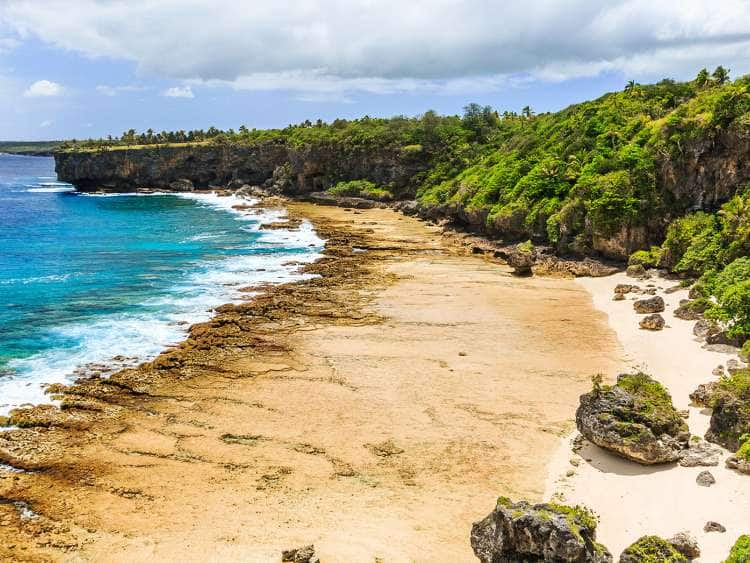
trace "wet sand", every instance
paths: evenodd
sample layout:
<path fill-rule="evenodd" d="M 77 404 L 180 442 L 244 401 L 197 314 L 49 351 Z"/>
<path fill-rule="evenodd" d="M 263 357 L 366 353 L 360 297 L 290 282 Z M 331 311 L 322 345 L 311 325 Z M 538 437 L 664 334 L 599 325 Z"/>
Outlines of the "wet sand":
<path fill-rule="evenodd" d="M 279 561 L 282 549 L 314 543 L 323 561 L 474 561 L 468 537 L 472 523 L 490 512 L 498 495 L 541 500 L 555 446 L 570 430 L 579 395 L 589 388 L 591 374 L 616 372 L 619 346 L 603 312 L 596 310 L 585 288 L 570 279 L 511 277 L 508 267 L 467 253 L 434 227 L 385 209 L 357 211 L 290 203 L 291 216 L 310 218 L 328 243 L 324 260 L 305 268 L 319 278 L 266 290 L 244 306 L 223 308 L 213 321 L 192 328 L 190 339 L 150 364 L 58 392 L 65 410 L 31 410 L 16 418 L 30 428 L 0 433 L 0 461 L 35 473 L 12 473 L 0 468 L 0 513 L 0 559 L 78 561 Z"/>

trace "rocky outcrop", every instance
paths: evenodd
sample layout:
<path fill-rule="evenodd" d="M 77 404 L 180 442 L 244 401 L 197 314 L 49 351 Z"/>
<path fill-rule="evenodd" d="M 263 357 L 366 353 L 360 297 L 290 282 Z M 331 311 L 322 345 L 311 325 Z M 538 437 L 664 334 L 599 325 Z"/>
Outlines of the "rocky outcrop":
<path fill-rule="evenodd" d="M 471 533 L 471 545 L 477 558 L 483 563 L 535 563 L 539 562 L 570 563 L 606 563 L 612 561 L 612 557 L 605 547 L 596 542 L 596 517 L 587 509 L 580 507 L 570 507 L 552 504 L 530 504 L 526 502 L 514 503 L 503 497 L 498 500 L 496 508 L 485 518 L 473 525 Z"/>
<path fill-rule="evenodd" d="M 624 550 L 619 559 L 619 563 L 672 563 L 687 562 L 687 558 L 681 553 L 668 541 L 656 536 L 643 536 Z"/>
<path fill-rule="evenodd" d="M 665 304 L 663 298 L 659 296 L 655 296 L 649 298 L 635 301 L 633 305 L 635 312 L 639 314 L 650 314 L 663 312 L 665 308 Z"/>
<path fill-rule="evenodd" d="M 700 557 L 701 551 L 696 539 L 687 531 L 683 531 L 676 534 L 667 540 L 676 550 L 688 559 L 694 559 Z"/>
<path fill-rule="evenodd" d="M 750 474 L 750 459 L 746 459 L 737 455 L 733 455 L 728 458 L 726 462 L 726 467 L 737 471 L 746 474 Z"/>
<path fill-rule="evenodd" d="M 741 444 L 742 438 L 745 434 L 750 434 L 750 370 L 745 369 L 736 371 L 729 376 L 722 379 L 712 388 L 710 400 L 713 408 L 709 428 L 705 436 L 707 440 L 721 445 L 733 451 L 738 450 Z"/>
<path fill-rule="evenodd" d="M 299 548 L 296 548 L 283 551 L 282 554 L 281 561 L 287 563 L 320 563 L 320 560 L 316 553 L 314 545 L 310 545 Z"/>
<path fill-rule="evenodd" d="M 576 422 L 578 429 L 585 438 L 597 445 L 628 459 L 644 464 L 654 464 L 678 461 L 688 447 L 689 433 L 687 425 L 674 408 L 670 396 L 663 386 L 646 374 L 620 374 L 616 385 L 610 386 L 595 384 L 594 390 L 581 396 L 580 405 L 576 413 Z"/>
<path fill-rule="evenodd" d="M 506 260 L 508 264 L 514 269 L 513 274 L 517 276 L 530 276 L 532 273 L 532 268 L 536 261 L 536 254 L 532 248 L 529 248 L 523 244 L 519 244 L 508 252 Z"/>
<path fill-rule="evenodd" d="M 688 450 L 684 450 L 678 465 L 685 467 L 716 466 L 719 464 L 719 460 L 723 457 L 723 449 L 710 443 L 699 439 L 698 437 L 693 437 L 699 441 L 696 442 L 691 440 Z"/>
<path fill-rule="evenodd" d="M 654 331 L 659 331 L 663 329 L 665 325 L 665 320 L 659 313 L 655 313 L 642 318 L 639 324 L 640 328 L 642 329 Z"/>
<path fill-rule="evenodd" d="M 200 145 L 173 147 L 156 145 L 138 149 L 60 152 L 55 155 L 57 173 L 60 180 L 72 183 L 81 191 L 130 192 L 142 189 L 152 189 L 182 191 L 194 188 L 224 187 L 230 185 L 266 185 L 291 196 L 324 190 L 339 181 L 366 179 L 381 185 L 389 185 L 396 194 L 410 190 L 413 176 L 429 168 L 429 157 L 421 152 L 402 151 L 400 147 L 393 148 L 358 146 L 354 147 L 336 143 L 320 143 L 313 145 L 293 147 L 282 141 L 267 141 L 246 145 Z"/>

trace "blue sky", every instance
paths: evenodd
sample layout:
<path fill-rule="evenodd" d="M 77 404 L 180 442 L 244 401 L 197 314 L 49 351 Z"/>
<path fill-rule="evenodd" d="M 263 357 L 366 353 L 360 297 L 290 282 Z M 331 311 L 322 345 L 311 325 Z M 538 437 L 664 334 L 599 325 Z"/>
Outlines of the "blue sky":
<path fill-rule="evenodd" d="M 618 1 L 570 0 L 566 1 L 414 0 L 409 4 L 393 0 L 291 0 L 272 2 L 210 0 L 4 0 L 0 5 L 0 104 L 0 140 L 78 138 L 118 135 L 127 128 L 161 130 L 218 127 L 275 127 L 310 119 L 332 120 L 337 117 L 416 115 L 433 108 L 441 113 L 459 113 L 465 104 L 473 101 L 516 112 L 528 104 L 537 111 L 555 110 L 623 86 L 629 78 L 644 82 L 666 77 L 689 79 L 703 66 L 728 65 L 736 76 L 750 70 L 750 2 L 746 0 Z"/>

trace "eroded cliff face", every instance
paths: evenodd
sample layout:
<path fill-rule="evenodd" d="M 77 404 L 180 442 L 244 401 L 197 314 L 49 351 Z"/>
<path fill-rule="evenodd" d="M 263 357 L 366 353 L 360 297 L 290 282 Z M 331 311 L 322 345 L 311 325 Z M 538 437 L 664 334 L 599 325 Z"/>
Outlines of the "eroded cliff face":
<path fill-rule="evenodd" d="M 680 155 L 662 158 L 658 170 L 658 179 L 671 208 L 678 214 L 697 209 L 714 210 L 732 197 L 738 188 L 750 183 L 750 131 L 744 130 L 737 126 L 733 126 L 720 134 L 695 140 L 685 144 Z"/>
<path fill-rule="evenodd" d="M 389 188 L 398 199 L 414 199 L 420 175 L 432 165 L 431 154 L 394 148 L 362 146 L 355 147 L 334 143 L 322 143 L 293 148 L 282 141 L 269 141 L 248 146 L 222 145 L 154 148 L 92 152 L 65 152 L 56 154 L 56 169 L 61 180 L 72 183 L 81 191 L 131 192 L 141 189 L 172 190 L 176 191 L 247 184 L 269 187 L 290 195 L 301 195 L 326 189 L 339 181 L 366 179 Z M 587 227 L 585 240 L 578 249 L 575 242 L 563 236 L 556 249 L 561 253 L 592 254 L 623 260 L 635 250 L 660 243 L 670 220 L 696 209 L 715 210 L 740 188 L 750 182 L 750 132 L 732 127 L 719 134 L 685 143 L 678 155 L 663 155 L 658 161 L 656 171 L 661 203 L 657 213 L 643 224 L 624 226 L 614 233 L 600 234 Z M 546 239 L 545 224 L 529 226 L 513 217 L 499 217 L 489 222 L 487 210 L 468 210 L 455 204 L 433 205 L 413 204 L 409 210 L 425 218 L 448 220 L 460 228 L 494 238 L 542 242 Z M 570 215 L 570 220 L 587 223 L 584 210 Z"/>
<path fill-rule="evenodd" d="M 130 192 L 142 189 L 152 189 L 181 191 L 196 188 L 224 187 L 232 184 L 275 185 L 288 194 L 302 194 L 325 189 L 339 181 L 362 179 L 389 186 L 397 194 L 407 196 L 412 188 L 411 181 L 414 176 L 429 167 L 429 158 L 425 154 L 385 148 L 347 147 L 333 143 L 291 148 L 282 142 L 264 142 L 250 146 L 216 145 L 178 147 L 159 147 L 139 149 L 86 152 L 63 152 L 55 155 L 57 173 L 60 180 L 71 183 L 82 191 Z"/>

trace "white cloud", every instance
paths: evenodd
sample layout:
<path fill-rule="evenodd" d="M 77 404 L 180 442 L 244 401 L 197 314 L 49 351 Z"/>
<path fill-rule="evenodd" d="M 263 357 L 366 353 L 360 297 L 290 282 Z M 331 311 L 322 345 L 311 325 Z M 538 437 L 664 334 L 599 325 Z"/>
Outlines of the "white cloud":
<path fill-rule="evenodd" d="M 140 73 L 195 84 L 229 85 L 237 89 L 292 90 L 309 97 L 332 97 L 354 91 L 382 93 L 429 91 L 451 93 L 494 90 L 523 79 L 560 80 L 609 72 L 622 72 L 629 78 L 643 80 L 668 75 L 678 78 L 690 76 L 700 67 L 725 64 L 737 71 L 750 71 L 750 2 L 746 0 L 579 0 L 461 0 L 278 0 L 274 2 L 238 2 L 234 0 L 131 0 L 122 3 L 103 0 L 4 0 L 0 6 L 0 18 L 21 37 L 36 36 L 51 44 L 92 57 L 108 57 L 135 62 Z M 186 86 L 166 91 L 187 92 Z"/>
<path fill-rule="evenodd" d="M 146 90 L 146 87 L 142 86 L 134 85 L 124 85 L 120 86 L 102 85 L 96 86 L 96 91 L 103 95 L 112 97 L 124 92 L 138 92 Z"/>
<path fill-rule="evenodd" d="M 40 127 L 42 128 L 46 128 L 52 125 L 52 121 L 48 120 L 45 120 L 40 123 Z"/>
<path fill-rule="evenodd" d="M 29 97 L 52 97 L 61 95 L 63 92 L 63 87 L 58 83 L 46 80 L 39 80 L 30 85 L 24 93 L 24 96 Z"/>
<path fill-rule="evenodd" d="M 194 98 L 194 94 L 190 86 L 172 87 L 164 91 L 162 95 L 166 97 L 183 98 Z"/>

